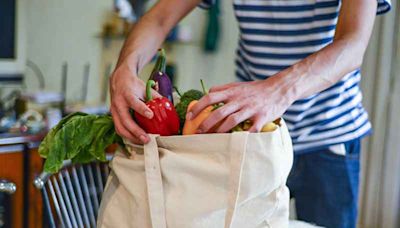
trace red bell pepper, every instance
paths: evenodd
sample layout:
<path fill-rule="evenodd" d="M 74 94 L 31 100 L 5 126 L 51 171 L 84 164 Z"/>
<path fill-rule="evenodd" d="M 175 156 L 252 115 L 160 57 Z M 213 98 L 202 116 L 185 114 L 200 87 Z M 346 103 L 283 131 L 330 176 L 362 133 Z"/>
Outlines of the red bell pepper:
<path fill-rule="evenodd" d="M 151 89 L 157 84 L 153 80 L 149 80 L 146 85 L 146 105 L 151 109 L 154 114 L 152 119 L 149 119 L 143 116 L 136 112 L 134 114 L 137 122 L 147 133 L 158 134 L 164 136 L 176 135 L 179 133 L 180 125 L 179 118 L 173 104 L 165 97 L 158 98 L 152 99 Z"/>

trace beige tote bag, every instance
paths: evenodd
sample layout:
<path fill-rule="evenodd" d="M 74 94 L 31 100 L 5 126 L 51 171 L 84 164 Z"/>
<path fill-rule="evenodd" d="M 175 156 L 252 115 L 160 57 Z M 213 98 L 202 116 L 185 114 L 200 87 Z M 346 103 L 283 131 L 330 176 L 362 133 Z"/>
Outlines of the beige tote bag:
<path fill-rule="evenodd" d="M 162 137 L 151 134 L 151 141 L 147 145 L 141 146 L 127 143 L 127 150 L 132 153 L 130 157 L 123 152 L 117 152 L 111 163 L 112 171 L 109 176 L 101 204 L 98 220 L 98 227 L 123 228 L 127 227 L 138 228 L 238 228 L 274 227 L 281 228 L 288 227 L 289 214 L 289 194 L 286 182 L 293 160 L 293 154 L 291 140 L 285 124 L 281 120 L 281 127 L 272 132 L 260 133 L 237 132 L 229 134 L 206 134 L 186 136 L 176 136 Z"/>

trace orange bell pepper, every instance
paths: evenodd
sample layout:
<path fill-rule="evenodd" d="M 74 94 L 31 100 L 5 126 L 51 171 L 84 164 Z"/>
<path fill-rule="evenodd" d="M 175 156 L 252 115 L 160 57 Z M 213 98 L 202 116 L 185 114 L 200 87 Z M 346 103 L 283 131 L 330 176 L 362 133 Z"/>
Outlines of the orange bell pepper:
<path fill-rule="evenodd" d="M 194 118 L 190 120 L 186 119 L 182 132 L 183 135 L 187 135 L 196 134 L 196 132 L 199 127 L 204 120 L 210 115 L 213 110 L 213 106 L 208 106 L 208 107 L 204 109 Z M 187 109 L 188 111 L 189 112 L 198 101 L 199 100 L 192 100 L 194 101 L 190 102 Z"/>

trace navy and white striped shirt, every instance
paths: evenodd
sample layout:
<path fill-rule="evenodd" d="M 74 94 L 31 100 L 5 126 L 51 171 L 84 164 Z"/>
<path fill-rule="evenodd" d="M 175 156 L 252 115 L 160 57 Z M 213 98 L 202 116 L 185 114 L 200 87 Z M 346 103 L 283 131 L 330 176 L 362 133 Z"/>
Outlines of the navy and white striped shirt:
<path fill-rule="evenodd" d="M 332 42 L 335 32 L 341 1 L 337 0 L 232 0 L 236 17 L 239 23 L 240 33 L 236 61 L 236 76 L 243 81 L 248 81 L 264 79 L 275 74 L 301 60 Z M 366 135 L 371 131 L 371 125 L 368 119 L 368 115 L 361 103 L 362 97 L 359 85 L 361 76 L 359 69 L 346 75 L 337 83 L 328 89 L 304 99 L 299 100 L 291 105 L 284 115 L 287 124 L 292 138 L 295 152 L 302 153 L 324 147 L 347 142 Z M 378 7 L 377 14 L 383 13 L 390 10 L 390 0 L 377 0 Z M 210 6 L 211 1 L 203 1 L 201 6 L 206 8 Z"/>

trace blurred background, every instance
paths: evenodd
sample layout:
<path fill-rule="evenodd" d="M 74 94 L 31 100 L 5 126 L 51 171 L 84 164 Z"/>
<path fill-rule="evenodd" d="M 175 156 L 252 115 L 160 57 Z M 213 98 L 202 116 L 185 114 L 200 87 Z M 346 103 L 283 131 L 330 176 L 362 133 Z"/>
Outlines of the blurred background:
<path fill-rule="evenodd" d="M 79 0 L 60 1 L 38 0 L 1 0 L 0 5 L 0 187 L 2 191 L 0 199 L 0 227 L 42 227 L 45 215 L 42 203 L 43 192 L 38 191 L 31 182 L 42 172 L 42 161 L 37 154 L 37 148 L 46 131 L 53 126 L 65 115 L 71 112 L 80 111 L 91 113 L 107 113 L 109 100 L 108 79 L 114 69 L 120 49 L 129 30 L 136 21 L 155 1 L 123 0 L 103 0 L 99 1 Z M 374 129 L 374 134 L 364 141 L 362 159 L 362 183 L 361 187 L 359 227 L 400 227 L 400 132 L 400 101 L 400 27 L 399 4 L 393 0 L 392 12 L 383 17 L 378 17 L 376 21 L 373 36 L 364 60 L 362 86 L 364 98 L 363 102 L 369 113 Z M 174 85 L 183 91 L 193 88 L 200 89 L 199 79 L 204 79 L 209 86 L 227 83 L 234 81 L 234 59 L 238 37 L 238 32 L 231 1 L 221 1 L 219 9 L 213 12 L 196 9 L 173 30 L 164 45 L 167 55 L 168 71 L 173 80 Z M 150 63 L 141 73 L 141 78 L 147 78 L 154 63 Z M 218 23 L 220 28 L 210 33 L 208 23 Z M 130 2 L 136 2 L 133 8 Z"/>

